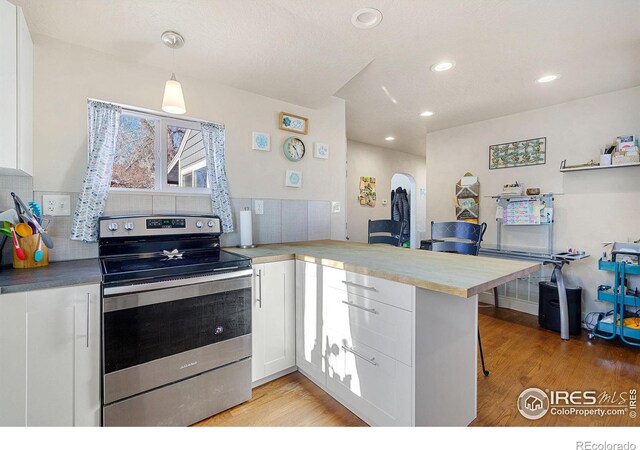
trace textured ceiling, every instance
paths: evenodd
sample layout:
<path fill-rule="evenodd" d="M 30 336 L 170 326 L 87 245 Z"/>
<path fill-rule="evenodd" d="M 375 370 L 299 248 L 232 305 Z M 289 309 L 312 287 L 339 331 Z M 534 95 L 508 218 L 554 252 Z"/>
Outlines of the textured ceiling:
<path fill-rule="evenodd" d="M 309 107 L 321 105 L 331 94 L 344 98 L 347 104 L 347 131 L 349 139 L 423 155 L 426 132 L 560 103 L 597 94 L 640 85 L 640 0 L 234 0 L 11 0 L 23 6 L 31 31 L 142 63 L 171 70 L 170 51 L 159 42 L 160 33 L 172 28 L 186 36 L 186 47 L 176 52 L 176 64 L 182 74 L 218 82 Z M 351 13 L 365 6 L 377 7 L 383 14 L 382 24 L 372 30 L 358 30 L 350 24 Z M 449 72 L 432 73 L 428 66 L 443 59 L 456 60 L 456 67 Z M 536 85 L 535 79 L 549 72 L 562 74 L 556 82 Z M 432 118 L 418 117 L 423 109 L 436 112 Z M 391 143 L 383 139 L 389 134 L 397 138 Z"/>

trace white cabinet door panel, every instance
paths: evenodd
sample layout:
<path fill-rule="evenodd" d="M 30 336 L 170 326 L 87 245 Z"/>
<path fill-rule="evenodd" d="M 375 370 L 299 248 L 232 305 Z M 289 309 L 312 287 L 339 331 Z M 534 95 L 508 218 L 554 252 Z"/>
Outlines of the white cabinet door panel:
<path fill-rule="evenodd" d="M 414 286 L 409 285 L 371 276 L 359 274 L 329 267 L 324 267 L 323 276 L 325 286 L 331 287 L 381 302 L 410 311 L 413 309 L 413 299 L 415 290 Z"/>
<path fill-rule="evenodd" d="M 33 44 L 22 9 L 18 7 L 17 14 L 17 168 L 29 174 L 33 174 L 33 57 Z"/>
<path fill-rule="evenodd" d="M 256 381 L 295 366 L 295 261 L 283 261 L 271 263 L 254 265 L 254 298 L 252 312 L 252 381 Z"/>
<path fill-rule="evenodd" d="M 98 284 L 27 292 L 27 378 L 26 401 L 28 426 L 100 426 L 100 289 Z"/>
<path fill-rule="evenodd" d="M 26 293 L 21 293 L 0 294 L 0 423 L 0 427 L 9 426 L 26 426 L 26 358 L 27 352 Z"/>
<path fill-rule="evenodd" d="M 322 387 L 326 385 L 323 333 L 322 277 L 322 266 L 301 261 L 296 261 L 296 366 L 317 384 Z"/>
<path fill-rule="evenodd" d="M 324 290 L 325 317 L 330 321 L 330 327 L 337 330 L 344 335 L 352 338 L 410 366 L 412 358 L 412 316 L 411 312 L 340 290 L 329 287 Z"/>
<path fill-rule="evenodd" d="M 100 289 L 98 285 L 75 288 L 73 292 L 75 317 L 75 369 L 74 392 L 74 426 L 98 426 L 101 420 L 100 383 L 100 325 L 101 321 L 100 308 Z"/>
<path fill-rule="evenodd" d="M 17 9 L 14 5 L 5 0 L 0 0 L 0 167 L 17 169 L 17 23 L 16 19 Z"/>
<path fill-rule="evenodd" d="M 28 326 L 27 349 L 27 426 L 72 426 L 74 422 L 74 367 L 75 327 L 76 305 L 72 296 L 67 295 L 66 289 L 54 289 L 29 292 L 27 298 L 27 322 Z"/>
<path fill-rule="evenodd" d="M 410 367 L 354 340 L 350 342 L 341 339 L 336 342 L 328 336 L 329 348 L 327 382 L 328 391 L 368 423 L 377 426 L 412 426 L 411 379 L 412 371 Z"/>

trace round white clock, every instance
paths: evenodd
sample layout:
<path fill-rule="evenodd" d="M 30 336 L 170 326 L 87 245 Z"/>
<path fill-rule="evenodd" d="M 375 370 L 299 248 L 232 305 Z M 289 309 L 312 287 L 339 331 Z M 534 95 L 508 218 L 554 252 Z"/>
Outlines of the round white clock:
<path fill-rule="evenodd" d="M 298 161 L 302 159 L 305 153 L 305 146 L 302 140 L 296 137 L 290 137 L 284 141 L 283 149 L 284 155 L 291 161 Z"/>

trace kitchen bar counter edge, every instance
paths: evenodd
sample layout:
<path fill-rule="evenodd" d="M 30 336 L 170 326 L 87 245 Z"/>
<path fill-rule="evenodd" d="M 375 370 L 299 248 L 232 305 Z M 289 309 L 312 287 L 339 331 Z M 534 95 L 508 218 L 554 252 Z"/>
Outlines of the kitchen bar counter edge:
<path fill-rule="evenodd" d="M 252 264 L 258 264 L 290 260 L 294 259 L 381 278 L 459 297 L 468 298 L 517 278 L 525 276 L 540 269 L 540 263 L 526 262 L 474 256 L 443 253 L 414 249 L 400 248 L 384 245 L 373 245 L 343 241 L 324 240 L 260 245 L 253 248 L 228 248 L 227 250 L 252 258 Z"/>

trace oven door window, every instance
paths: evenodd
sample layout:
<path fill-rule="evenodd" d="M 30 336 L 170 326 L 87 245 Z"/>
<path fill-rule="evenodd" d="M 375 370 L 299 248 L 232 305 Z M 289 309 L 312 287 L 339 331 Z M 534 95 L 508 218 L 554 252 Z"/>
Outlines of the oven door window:
<path fill-rule="evenodd" d="M 181 287 L 115 297 L 105 298 L 104 326 L 104 355 L 105 373 L 110 373 L 158 359 L 223 341 L 251 333 L 251 299 L 250 278 L 230 281 L 209 283 L 201 285 Z M 173 297 L 177 299 L 167 300 Z"/>

